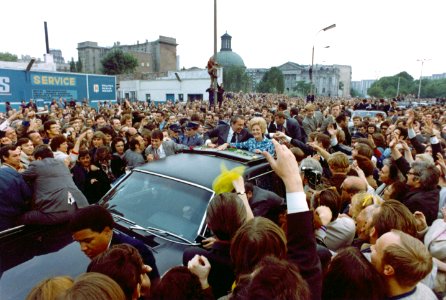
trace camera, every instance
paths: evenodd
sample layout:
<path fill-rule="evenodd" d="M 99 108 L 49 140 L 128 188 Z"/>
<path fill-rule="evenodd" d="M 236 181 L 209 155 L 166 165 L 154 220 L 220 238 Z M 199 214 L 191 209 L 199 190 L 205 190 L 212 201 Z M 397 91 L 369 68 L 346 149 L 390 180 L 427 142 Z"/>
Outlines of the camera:
<path fill-rule="evenodd" d="M 316 186 L 320 184 L 321 183 L 322 173 L 312 168 L 308 167 L 302 167 L 301 170 L 304 174 L 305 177 L 308 181 L 309 185 L 311 189 L 316 189 Z"/>

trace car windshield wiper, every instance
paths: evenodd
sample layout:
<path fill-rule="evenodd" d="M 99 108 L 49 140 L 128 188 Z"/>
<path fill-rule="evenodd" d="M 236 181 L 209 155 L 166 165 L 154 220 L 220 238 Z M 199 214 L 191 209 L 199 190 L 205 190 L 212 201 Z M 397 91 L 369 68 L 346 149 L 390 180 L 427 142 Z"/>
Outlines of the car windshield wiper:
<path fill-rule="evenodd" d="M 147 227 L 145 228 L 139 225 L 136 224 L 132 226 L 128 229 L 135 230 L 140 230 L 145 232 L 156 236 L 162 239 L 175 243 L 190 246 L 199 246 L 202 244 L 198 243 L 192 242 L 183 237 L 180 236 L 171 232 L 151 227 Z M 166 237 L 172 237 L 177 239 L 181 241 L 179 241 L 173 240 Z"/>
<path fill-rule="evenodd" d="M 120 221 L 122 221 L 128 224 L 132 225 L 136 225 L 136 223 L 130 220 L 125 218 L 118 214 L 122 214 L 121 213 L 113 209 L 109 209 L 109 211 L 113 214 L 113 218 L 114 217 Z"/>

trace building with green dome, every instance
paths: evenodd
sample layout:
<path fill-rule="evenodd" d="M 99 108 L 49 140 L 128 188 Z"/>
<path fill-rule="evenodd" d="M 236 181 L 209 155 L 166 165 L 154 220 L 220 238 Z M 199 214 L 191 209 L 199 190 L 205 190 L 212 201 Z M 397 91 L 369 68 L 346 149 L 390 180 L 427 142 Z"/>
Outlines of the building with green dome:
<path fill-rule="evenodd" d="M 231 41 L 232 37 L 229 34 L 225 33 L 225 34 L 221 36 L 221 48 L 219 52 L 217 54 L 217 63 L 224 68 L 233 66 L 242 67 L 246 68 L 246 67 L 243 60 L 240 55 L 232 51 L 231 45 Z"/>

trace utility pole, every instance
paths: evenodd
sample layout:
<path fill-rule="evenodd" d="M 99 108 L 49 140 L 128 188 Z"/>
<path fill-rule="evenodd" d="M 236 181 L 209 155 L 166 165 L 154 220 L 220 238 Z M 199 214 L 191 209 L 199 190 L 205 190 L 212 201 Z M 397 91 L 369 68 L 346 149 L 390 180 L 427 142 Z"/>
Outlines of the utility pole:
<path fill-rule="evenodd" d="M 316 34 L 313 42 L 312 51 L 312 57 L 311 66 L 309 70 L 310 84 L 310 95 L 313 95 L 313 75 L 314 59 L 314 55 L 315 41 L 318 34 L 322 31 L 326 31 L 336 27 L 336 24 L 332 24 L 332 25 L 325 27 L 319 30 Z"/>
<path fill-rule="evenodd" d="M 216 65 L 218 64 L 217 57 L 217 0 L 214 0 L 214 60 Z M 218 88 L 218 70 L 217 72 L 217 77 L 215 81 L 214 79 L 214 87 L 213 85 L 214 91 L 214 106 L 218 101 L 217 96 Z"/>
<path fill-rule="evenodd" d="M 417 98 L 418 100 L 420 99 L 421 85 L 422 79 L 422 75 L 424 63 L 425 61 L 429 61 L 431 59 L 420 59 L 416 60 L 421 62 L 421 69 L 419 83 L 418 94 Z"/>

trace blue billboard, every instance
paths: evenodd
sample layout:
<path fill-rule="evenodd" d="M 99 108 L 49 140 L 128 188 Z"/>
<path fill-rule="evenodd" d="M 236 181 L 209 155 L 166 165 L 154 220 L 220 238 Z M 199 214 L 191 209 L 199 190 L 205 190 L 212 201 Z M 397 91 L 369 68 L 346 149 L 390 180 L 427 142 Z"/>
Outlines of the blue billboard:
<path fill-rule="evenodd" d="M 5 111 L 5 102 L 9 101 L 14 108 L 17 108 L 22 100 L 28 101 L 33 98 L 37 103 L 49 103 L 53 99 L 65 98 L 68 101 L 72 100 L 81 101 L 88 98 L 91 106 L 96 107 L 98 101 L 116 101 L 116 76 L 94 75 L 70 73 L 26 71 L 22 70 L 0 69 L 0 111 Z"/>

